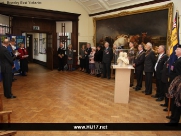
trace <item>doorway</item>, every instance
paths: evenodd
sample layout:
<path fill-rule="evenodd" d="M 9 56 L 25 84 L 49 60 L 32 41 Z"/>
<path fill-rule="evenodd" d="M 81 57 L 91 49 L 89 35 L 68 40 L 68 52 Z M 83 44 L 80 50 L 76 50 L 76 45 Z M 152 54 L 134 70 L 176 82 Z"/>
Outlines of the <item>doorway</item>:
<path fill-rule="evenodd" d="M 33 62 L 39 64 L 48 68 L 49 68 L 47 64 L 48 60 L 47 62 L 47 56 L 48 58 L 47 53 L 48 55 L 47 51 L 48 45 L 47 40 L 48 42 L 47 37 L 47 33 L 35 33 L 25 32 L 26 34 L 26 47 L 28 51 L 29 57 L 29 62 Z M 48 54 L 51 55 L 53 54 Z"/>

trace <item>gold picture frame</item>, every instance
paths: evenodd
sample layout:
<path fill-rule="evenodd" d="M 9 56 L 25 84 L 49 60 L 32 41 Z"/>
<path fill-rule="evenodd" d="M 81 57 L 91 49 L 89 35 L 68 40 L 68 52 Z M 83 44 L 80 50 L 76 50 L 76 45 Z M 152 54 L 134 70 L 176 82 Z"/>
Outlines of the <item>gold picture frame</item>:
<path fill-rule="evenodd" d="M 128 11 L 124 11 L 117 14 L 109 15 L 101 17 L 94 17 L 93 19 L 94 31 L 93 42 L 95 46 L 96 44 L 96 21 L 101 20 L 109 19 L 114 18 L 126 16 L 131 15 L 139 14 L 143 13 L 156 11 L 168 9 L 168 22 L 167 31 L 166 42 L 167 46 L 170 45 L 171 33 L 172 28 L 173 10 L 173 3 L 174 2 L 163 5 L 155 7 L 148 8 L 139 10 Z"/>

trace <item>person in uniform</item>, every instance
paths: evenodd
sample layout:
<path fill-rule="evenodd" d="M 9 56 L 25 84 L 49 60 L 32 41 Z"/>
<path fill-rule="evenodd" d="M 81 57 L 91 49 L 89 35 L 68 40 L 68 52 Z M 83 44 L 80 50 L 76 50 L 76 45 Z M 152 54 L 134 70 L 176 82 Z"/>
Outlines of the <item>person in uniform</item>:
<path fill-rule="evenodd" d="M 130 48 L 128 52 L 129 64 L 133 65 L 136 54 L 136 50 L 134 48 L 134 43 L 133 42 L 129 42 L 129 46 Z M 134 84 L 134 69 L 131 69 L 130 80 L 130 86 L 131 88 Z"/>
<path fill-rule="evenodd" d="M 85 51 L 85 55 L 86 67 L 86 73 L 90 74 L 89 63 L 89 57 L 91 50 L 92 52 L 91 45 L 90 43 L 87 43 L 87 47 Z"/>
<path fill-rule="evenodd" d="M 165 53 L 165 47 L 164 45 L 160 45 L 157 50 L 158 54 L 159 54 L 158 57 L 157 61 L 154 68 L 155 72 L 156 80 L 156 89 L 157 87 L 156 92 L 156 94 L 151 97 L 156 98 L 157 98 L 156 101 L 160 101 L 164 100 L 164 91 L 163 86 L 161 80 L 163 67 L 165 62 L 167 61 L 168 57 Z"/>
<path fill-rule="evenodd" d="M 2 80 L 3 84 L 4 96 L 9 99 L 15 98 L 17 97 L 13 95 L 11 90 L 12 84 L 12 68 L 14 68 L 13 58 L 11 56 L 8 50 L 7 49 L 7 45 L 8 47 L 9 43 L 8 39 L 4 39 L 2 46 L 0 46 L 0 56 L 1 68 Z"/>
<path fill-rule="evenodd" d="M 63 71 L 64 69 L 64 60 L 65 54 L 65 50 L 63 46 L 64 46 L 61 42 L 60 44 L 57 52 L 58 54 L 58 60 L 59 64 L 58 71 Z"/>
<path fill-rule="evenodd" d="M 133 66 L 135 68 L 135 72 L 137 81 L 137 85 L 134 87 L 135 91 L 141 90 L 142 86 L 143 74 L 144 67 L 145 53 L 143 50 L 143 48 L 144 48 L 142 44 L 138 45 L 138 51 L 134 61 Z"/>
<path fill-rule="evenodd" d="M 148 95 L 152 94 L 152 77 L 153 73 L 156 60 L 154 51 L 152 49 L 152 44 L 149 42 L 148 42 L 145 47 L 146 52 L 145 55 L 144 67 L 145 77 L 145 91 L 141 91 L 144 93 L 146 94 L 144 95 Z"/>
<path fill-rule="evenodd" d="M 18 52 L 21 54 L 19 55 L 20 61 L 20 68 L 22 76 L 27 76 L 26 72 L 28 72 L 28 61 L 27 56 L 28 58 L 28 53 L 25 47 L 24 48 L 24 43 L 20 43 L 20 49 L 19 47 Z"/>
<path fill-rule="evenodd" d="M 109 43 L 107 42 L 106 41 L 104 45 L 105 47 L 105 48 L 103 52 L 103 57 L 102 61 L 103 65 L 103 77 L 101 78 L 106 78 L 110 79 L 111 77 L 111 67 L 110 69 L 111 65 L 111 62 L 113 58 L 113 50 L 109 47 Z"/>
<path fill-rule="evenodd" d="M 175 51 L 177 58 L 177 60 L 172 64 L 174 65 L 170 66 L 170 69 L 169 82 L 170 85 L 168 86 L 173 86 L 172 82 L 177 76 L 181 75 L 181 45 L 178 45 L 176 50 Z M 170 95 L 172 96 L 171 99 L 171 106 L 170 104 L 171 108 L 171 116 L 169 117 L 166 118 L 172 119 L 174 116 L 176 107 L 175 103 L 175 99 L 176 99 L 175 95 Z M 167 108 L 165 109 L 164 110 L 164 111 L 168 111 L 168 108 Z M 169 89 L 171 93 L 172 90 Z M 172 94 L 174 94 L 173 92 Z"/>

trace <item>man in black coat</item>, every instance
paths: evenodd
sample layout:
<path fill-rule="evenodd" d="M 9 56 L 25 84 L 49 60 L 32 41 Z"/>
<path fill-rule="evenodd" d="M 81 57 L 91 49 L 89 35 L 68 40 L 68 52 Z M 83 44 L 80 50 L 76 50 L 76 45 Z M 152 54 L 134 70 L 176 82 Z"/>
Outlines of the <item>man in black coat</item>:
<path fill-rule="evenodd" d="M 58 52 L 58 56 L 59 66 L 58 71 L 63 71 L 64 69 L 64 62 L 65 52 L 65 48 L 64 50 L 63 45 L 64 44 L 60 43 L 60 47 L 58 49 L 57 54 Z"/>
<path fill-rule="evenodd" d="M 89 56 L 92 50 L 91 48 L 91 44 L 89 43 L 87 43 L 87 47 L 85 51 L 85 55 L 86 67 L 86 73 L 90 74 L 89 63 Z"/>
<path fill-rule="evenodd" d="M 12 92 L 11 94 L 12 80 L 12 68 L 14 68 L 13 58 L 11 56 L 8 50 L 7 49 L 7 45 L 8 47 L 9 43 L 8 39 L 6 39 L 3 41 L 3 45 L 0 48 L 0 55 L 1 67 L 1 71 L 2 75 L 3 83 L 4 96 L 9 99 L 14 98 L 16 98 L 16 96 L 13 96 Z"/>
<path fill-rule="evenodd" d="M 152 77 L 154 69 L 156 59 L 155 54 L 152 49 L 152 44 L 148 42 L 145 47 L 146 51 L 145 56 L 144 66 L 145 78 L 145 91 L 142 92 L 146 94 L 144 95 L 148 95 L 152 94 Z"/>
<path fill-rule="evenodd" d="M 103 61 L 102 59 L 103 65 L 103 78 L 106 78 L 106 76 L 109 80 L 111 77 L 111 67 L 110 69 L 111 65 L 111 62 L 113 58 L 113 50 L 109 47 L 109 43 L 107 42 L 106 41 L 104 45 L 105 47 L 105 48 L 103 52 Z"/>
<path fill-rule="evenodd" d="M 138 47 L 138 51 L 135 58 L 133 65 L 134 68 L 135 66 L 135 71 L 137 82 L 137 84 L 134 89 L 137 90 L 135 91 L 141 90 L 142 86 L 143 74 L 144 67 L 145 53 L 143 50 L 143 48 L 144 48 L 142 44 L 141 43 Z"/>
<path fill-rule="evenodd" d="M 168 57 L 165 53 L 165 47 L 164 45 L 160 45 L 158 48 L 158 51 L 159 55 L 156 63 L 154 68 L 155 72 L 156 80 L 156 85 L 157 89 L 156 90 L 156 94 L 151 97 L 155 98 L 159 98 L 155 100 L 157 101 L 161 101 L 164 100 L 164 91 L 163 86 L 161 80 L 163 67 L 165 62 L 167 61 Z"/>
<path fill-rule="evenodd" d="M 166 94 L 168 93 L 169 81 L 168 83 L 169 79 L 169 58 L 168 58 L 166 62 L 164 63 L 161 76 L 161 84 L 163 88 L 165 99 L 165 103 L 164 104 L 160 104 L 160 106 L 167 107 L 168 107 L 168 97 L 167 99 Z M 167 50 L 167 55 L 169 56 L 170 52 L 170 50 Z"/>

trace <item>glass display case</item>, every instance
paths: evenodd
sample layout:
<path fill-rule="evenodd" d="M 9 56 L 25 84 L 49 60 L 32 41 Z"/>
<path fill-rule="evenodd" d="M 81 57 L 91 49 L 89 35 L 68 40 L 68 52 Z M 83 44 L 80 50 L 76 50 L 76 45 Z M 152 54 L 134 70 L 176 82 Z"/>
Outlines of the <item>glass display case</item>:
<path fill-rule="evenodd" d="M 130 65 L 131 65 L 135 62 L 134 61 L 136 55 L 136 51 L 135 50 L 127 49 L 115 49 L 113 52 L 113 61 L 114 65 L 123 65 L 121 64 L 120 63 L 122 59 L 125 63 L 125 64 Z"/>

